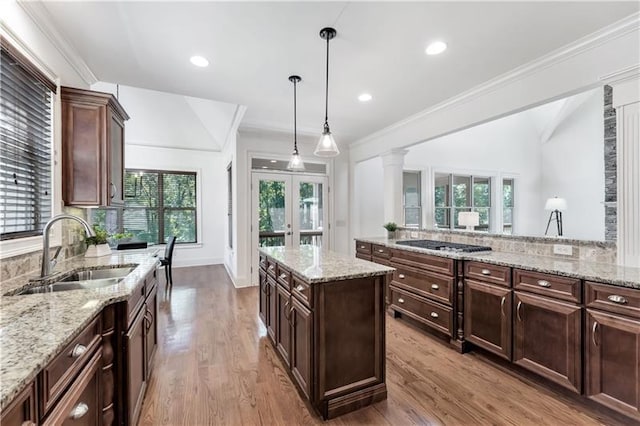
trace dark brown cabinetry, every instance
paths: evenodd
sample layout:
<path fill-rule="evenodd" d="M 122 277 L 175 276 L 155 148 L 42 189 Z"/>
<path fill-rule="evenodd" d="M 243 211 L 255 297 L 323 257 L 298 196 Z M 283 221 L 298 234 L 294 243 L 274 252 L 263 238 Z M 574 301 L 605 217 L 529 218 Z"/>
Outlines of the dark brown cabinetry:
<path fill-rule="evenodd" d="M 37 424 L 36 403 L 35 384 L 31 383 L 27 388 L 22 391 L 3 411 L 0 417 L 0 424 L 3 426 L 31 426 Z"/>
<path fill-rule="evenodd" d="M 124 341 L 124 345 L 126 356 L 126 365 L 127 369 L 126 380 L 127 402 L 127 418 L 128 424 L 135 424 L 141 409 L 146 387 L 145 366 L 146 362 L 144 354 L 145 338 L 144 325 L 144 315 L 138 315 L 125 335 Z"/>
<path fill-rule="evenodd" d="M 62 192 L 65 205 L 88 206 L 118 206 L 124 204 L 124 123 L 129 117 L 114 96 L 110 94 L 66 87 L 61 87 L 62 115 L 62 161 L 63 179 Z"/>
<path fill-rule="evenodd" d="M 286 365 L 290 367 L 291 338 L 290 315 L 290 311 L 291 295 L 289 291 L 285 289 L 280 285 L 276 285 L 277 288 L 276 293 L 276 305 L 277 309 L 276 322 L 276 346 Z"/>
<path fill-rule="evenodd" d="M 640 422 L 640 290 L 622 289 L 594 283 L 586 283 L 586 332 L 584 345 L 585 349 L 585 385 L 587 397 L 601 404 L 627 415 Z M 603 310 L 593 309 L 588 306 L 596 307 Z"/>
<path fill-rule="evenodd" d="M 291 324 L 291 336 L 292 340 L 291 351 L 291 367 L 292 375 L 307 398 L 311 398 L 311 377 L 312 335 L 313 319 L 311 311 L 294 297 L 291 297 L 291 312 L 290 316 Z"/>
<path fill-rule="evenodd" d="M 268 306 L 267 295 L 268 291 L 267 278 L 266 271 L 259 267 L 259 315 L 264 324 L 267 325 L 268 311 Z"/>

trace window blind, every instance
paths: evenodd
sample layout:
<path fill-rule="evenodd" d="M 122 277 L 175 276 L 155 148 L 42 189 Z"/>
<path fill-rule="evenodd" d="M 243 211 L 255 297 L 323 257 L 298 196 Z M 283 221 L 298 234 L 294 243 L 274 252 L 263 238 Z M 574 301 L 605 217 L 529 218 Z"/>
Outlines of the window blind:
<path fill-rule="evenodd" d="M 7 49 L 4 42 L 1 49 L 0 67 L 0 239 L 4 240 L 41 234 L 43 227 L 50 218 L 52 209 L 51 188 L 52 90 L 50 86 L 42 81 L 42 76 L 34 74 L 16 55 Z"/>

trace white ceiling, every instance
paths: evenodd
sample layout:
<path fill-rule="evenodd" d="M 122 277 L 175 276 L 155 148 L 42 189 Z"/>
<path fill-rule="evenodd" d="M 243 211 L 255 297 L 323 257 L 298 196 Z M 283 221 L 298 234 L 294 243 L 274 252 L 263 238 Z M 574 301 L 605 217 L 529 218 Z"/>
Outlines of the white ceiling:
<path fill-rule="evenodd" d="M 331 43 L 329 123 L 339 142 L 354 141 L 412 114 L 427 108 L 638 11 L 638 2 L 415 2 L 411 3 L 371 2 L 83 2 L 47 2 L 45 6 L 56 27 L 76 49 L 99 80 L 248 106 L 242 125 L 290 130 L 292 124 L 292 85 L 286 78 L 291 74 L 300 74 L 303 80 L 298 87 L 298 123 L 303 132 L 320 133 L 324 115 L 324 73 L 325 43 L 317 34 L 323 26 L 334 26 L 339 34 Z M 426 56 L 423 49 L 434 38 L 448 42 L 449 49 L 440 56 Z M 199 69 L 189 64 L 189 57 L 196 53 L 210 60 L 209 68 Z M 362 105 L 355 98 L 365 90 L 373 95 L 373 101 Z"/>

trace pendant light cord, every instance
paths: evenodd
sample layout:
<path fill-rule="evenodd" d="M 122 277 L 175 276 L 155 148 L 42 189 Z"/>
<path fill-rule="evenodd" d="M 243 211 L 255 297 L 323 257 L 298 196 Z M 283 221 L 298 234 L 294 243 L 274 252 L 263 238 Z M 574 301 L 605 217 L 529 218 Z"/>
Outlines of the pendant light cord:
<path fill-rule="evenodd" d="M 297 93 L 296 89 L 297 85 L 297 81 L 295 80 L 293 81 L 294 85 L 294 154 L 298 154 L 297 141 Z"/>
<path fill-rule="evenodd" d="M 327 37 L 326 62 L 326 74 L 325 95 L 325 100 L 326 98 L 325 107 L 325 121 L 324 126 L 328 128 L 328 95 L 329 73 L 329 43 L 330 37 Z"/>

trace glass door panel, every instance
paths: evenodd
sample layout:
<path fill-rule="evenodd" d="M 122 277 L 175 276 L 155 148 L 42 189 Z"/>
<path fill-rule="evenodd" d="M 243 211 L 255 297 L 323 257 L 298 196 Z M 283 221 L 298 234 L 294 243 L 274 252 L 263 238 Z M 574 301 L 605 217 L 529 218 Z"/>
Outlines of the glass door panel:
<path fill-rule="evenodd" d="M 258 182 L 258 244 L 260 247 L 269 246 L 282 246 L 287 245 L 287 236 L 291 236 L 290 229 L 290 223 L 287 206 L 287 179 L 278 179 L 260 178 Z"/>
<path fill-rule="evenodd" d="M 297 207 L 298 212 L 293 214 L 297 216 L 297 225 L 294 229 L 294 244 L 305 245 L 312 245 L 322 247 L 324 230 L 326 221 L 325 218 L 324 198 L 325 198 L 324 190 L 326 186 L 322 181 L 318 181 L 310 177 L 306 178 L 295 177 L 296 183 L 293 187 L 297 187 L 297 203 L 293 204 Z"/>

